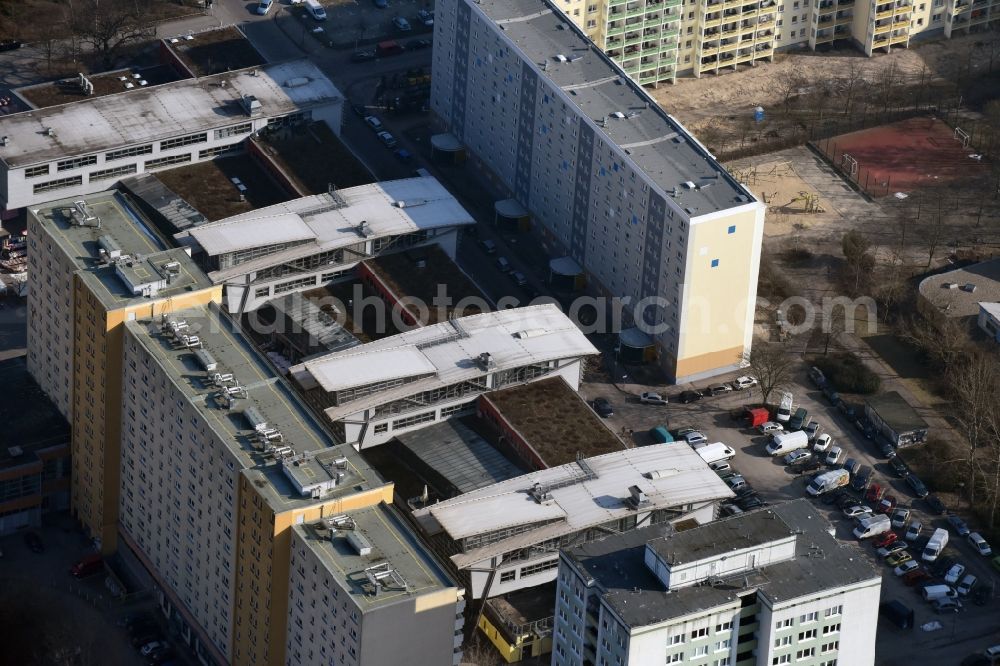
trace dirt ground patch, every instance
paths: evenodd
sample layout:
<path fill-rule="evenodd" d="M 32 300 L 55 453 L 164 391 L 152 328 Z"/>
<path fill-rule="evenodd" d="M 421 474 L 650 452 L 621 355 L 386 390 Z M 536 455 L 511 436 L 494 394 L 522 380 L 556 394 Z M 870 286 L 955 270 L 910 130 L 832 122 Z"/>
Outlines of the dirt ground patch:
<path fill-rule="evenodd" d="M 265 60 L 238 29 L 232 26 L 199 33 L 186 38 L 171 38 L 171 46 L 186 65 L 199 77 L 264 64 Z"/>
<path fill-rule="evenodd" d="M 44 0 L 0 0 L 0 39 L 17 39 L 25 43 L 64 39 L 70 36 L 70 30 L 65 19 L 67 10 L 67 3 Z M 150 23 L 192 14 L 202 10 L 201 0 L 144 0 L 144 15 Z"/>
<path fill-rule="evenodd" d="M 248 154 L 202 162 L 188 166 L 157 172 L 157 177 L 167 187 L 187 201 L 210 220 L 216 220 L 286 201 L 291 197 L 262 171 Z M 245 199 L 241 200 L 236 186 L 230 179 L 237 177 L 247 188 Z"/>
<path fill-rule="evenodd" d="M 289 176 L 305 191 L 312 194 L 326 193 L 330 184 L 340 188 L 344 188 L 373 183 L 375 179 L 347 148 L 325 123 L 318 122 L 305 127 L 299 127 L 267 136 L 262 144 L 271 156 L 279 162 Z"/>
<path fill-rule="evenodd" d="M 93 92 L 89 95 L 85 93 L 76 77 L 19 89 L 17 93 L 39 108 L 49 107 L 107 95 L 137 91 L 147 87 L 179 80 L 178 74 L 169 66 L 155 66 L 139 69 L 126 69 L 87 78 L 93 86 Z"/>

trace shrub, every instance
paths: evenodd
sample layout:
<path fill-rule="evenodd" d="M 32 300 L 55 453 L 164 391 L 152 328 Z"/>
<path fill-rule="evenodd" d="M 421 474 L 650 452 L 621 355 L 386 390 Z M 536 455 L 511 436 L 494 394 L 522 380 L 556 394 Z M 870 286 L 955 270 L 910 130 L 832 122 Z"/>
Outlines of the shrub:
<path fill-rule="evenodd" d="M 865 365 L 855 354 L 848 352 L 842 352 L 820 357 L 814 360 L 814 365 L 819 368 L 837 391 L 846 393 L 873 394 L 879 390 L 881 383 L 880 377 Z"/>

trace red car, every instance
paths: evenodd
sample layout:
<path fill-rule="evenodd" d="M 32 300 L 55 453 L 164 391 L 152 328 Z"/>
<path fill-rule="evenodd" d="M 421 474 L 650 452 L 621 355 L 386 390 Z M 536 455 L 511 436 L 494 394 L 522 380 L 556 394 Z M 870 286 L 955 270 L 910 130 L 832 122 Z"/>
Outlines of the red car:
<path fill-rule="evenodd" d="M 885 487 L 874 483 L 869 486 L 864 499 L 873 504 L 879 502 L 882 498 L 886 491 Z"/>
<path fill-rule="evenodd" d="M 872 541 L 875 548 L 880 548 L 887 547 L 895 542 L 899 537 L 895 532 L 889 531 Z"/>
<path fill-rule="evenodd" d="M 913 586 L 919 583 L 930 579 L 932 577 L 922 568 L 918 568 L 903 575 L 902 580 L 908 586 Z"/>
<path fill-rule="evenodd" d="M 891 495 L 885 495 L 876 506 L 874 510 L 876 513 L 887 514 L 891 513 L 895 508 L 897 504 L 897 501 L 895 497 Z"/>

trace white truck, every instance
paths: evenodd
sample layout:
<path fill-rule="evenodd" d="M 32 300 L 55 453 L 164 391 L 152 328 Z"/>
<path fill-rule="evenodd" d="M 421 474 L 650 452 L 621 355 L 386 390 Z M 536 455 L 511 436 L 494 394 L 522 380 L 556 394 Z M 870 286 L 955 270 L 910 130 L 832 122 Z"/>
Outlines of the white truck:
<path fill-rule="evenodd" d="M 857 526 L 853 531 L 854 536 L 859 539 L 864 539 L 884 533 L 891 529 L 891 522 L 889 516 L 882 514 L 876 514 L 865 517 L 859 520 Z"/>
<path fill-rule="evenodd" d="M 794 399 L 792 393 L 785 391 L 787 392 L 782 392 L 780 401 L 776 413 L 776 421 L 783 423 L 787 423 L 791 416 L 794 404 Z"/>
<path fill-rule="evenodd" d="M 806 490 L 810 495 L 817 496 L 835 489 L 846 486 L 850 480 L 850 473 L 845 469 L 842 468 L 822 473 L 815 477 L 808 485 Z"/>
<path fill-rule="evenodd" d="M 735 456 L 735 450 L 720 441 L 715 443 L 698 445 L 695 450 L 702 459 L 708 464 L 728 460 Z"/>
<path fill-rule="evenodd" d="M 934 562 L 940 555 L 948 543 L 949 537 L 948 530 L 941 528 L 937 528 L 933 533 L 926 545 L 922 553 L 922 560 L 929 562 Z"/>
<path fill-rule="evenodd" d="M 783 455 L 795 450 L 806 448 L 808 445 L 808 435 L 803 431 L 795 431 L 793 432 L 783 432 L 774 434 L 771 441 L 766 448 L 767 453 L 772 456 Z"/>

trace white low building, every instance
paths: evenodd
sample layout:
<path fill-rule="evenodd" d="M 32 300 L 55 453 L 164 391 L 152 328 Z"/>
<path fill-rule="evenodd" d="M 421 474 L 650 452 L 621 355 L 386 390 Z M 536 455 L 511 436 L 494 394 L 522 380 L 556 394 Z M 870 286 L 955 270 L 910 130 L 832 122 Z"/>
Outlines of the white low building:
<path fill-rule="evenodd" d="M 332 420 L 334 432 L 344 441 L 361 449 L 387 442 L 397 434 L 473 411 L 479 394 L 547 377 L 562 376 L 571 388 L 578 390 L 584 357 L 598 353 L 581 331 L 555 305 L 547 304 L 473 315 L 419 328 L 306 361 L 291 368 L 291 375 L 303 390 L 306 400 Z"/>
<path fill-rule="evenodd" d="M 995 342 L 1000 343 L 1000 303 L 994 302 L 978 302 L 979 312 L 977 319 L 977 325 Z"/>
<path fill-rule="evenodd" d="M 642 666 L 650 664 L 693 664 L 718 666 L 803 664 L 822 666 L 873 664 L 882 572 L 853 544 L 844 544 L 831 535 L 833 528 L 808 501 L 802 499 L 678 532 L 667 526 L 656 526 L 565 550 L 560 557 L 553 642 L 553 666 L 585 663 Z"/>
<path fill-rule="evenodd" d="M 224 301 L 230 313 L 253 311 L 271 299 L 288 293 L 313 288 L 354 274 L 352 270 L 359 262 L 377 255 L 429 243 L 436 243 L 454 260 L 459 228 L 475 224 L 475 220 L 434 177 L 419 177 L 358 186 L 288 201 L 188 229 L 176 235 L 179 243 L 194 246 L 194 252 L 213 282 L 224 285 Z"/>
<path fill-rule="evenodd" d="M 87 98 L 74 102 L 0 117 L 0 211 L 7 211 L 48 201 L 108 190 L 120 179 L 133 175 L 211 159 L 238 149 L 246 138 L 265 129 L 322 120 L 338 135 L 342 119 L 343 95 L 317 66 L 305 59 L 273 64 Z"/>
<path fill-rule="evenodd" d="M 432 547 L 443 557 L 447 557 L 466 580 L 471 599 L 487 598 L 552 581 L 559 566 L 559 550 L 609 535 L 621 538 L 623 533 L 648 525 L 703 524 L 714 520 L 718 501 L 734 496 L 730 489 L 689 446 L 650 446 L 601 455 L 513 478 L 416 510 L 413 515 L 429 538 Z"/>

